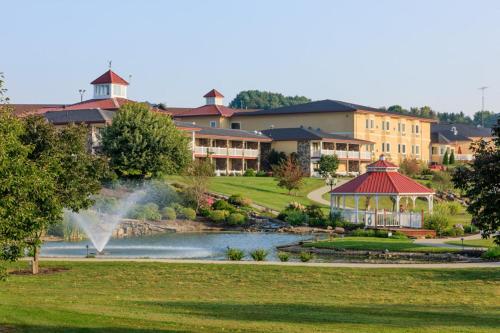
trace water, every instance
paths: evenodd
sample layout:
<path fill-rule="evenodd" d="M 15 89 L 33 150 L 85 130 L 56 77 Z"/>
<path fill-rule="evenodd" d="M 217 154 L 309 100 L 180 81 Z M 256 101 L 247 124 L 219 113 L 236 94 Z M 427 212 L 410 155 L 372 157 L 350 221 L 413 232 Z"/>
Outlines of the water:
<path fill-rule="evenodd" d="M 116 239 L 111 239 L 105 247 L 103 257 L 152 258 L 191 259 L 205 259 L 220 260 L 225 259 L 225 252 L 228 246 L 243 249 L 247 253 L 258 248 L 265 248 L 269 253 L 268 260 L 278 260 L 276 246 L 285 245 L 313 238 L 311 235 L 303 235 L 279 233 L 168 233 L 153 236 Z M 53 257 L 84 257 L 86 253 L 86 245 L 89 245 L 89 253 L 95 253 L 96 249 L 89 240 L 76 242 L 47 242 L 42 245 L 41 255 Z M 249 260 L 248 255 L 245 259 Z"/>

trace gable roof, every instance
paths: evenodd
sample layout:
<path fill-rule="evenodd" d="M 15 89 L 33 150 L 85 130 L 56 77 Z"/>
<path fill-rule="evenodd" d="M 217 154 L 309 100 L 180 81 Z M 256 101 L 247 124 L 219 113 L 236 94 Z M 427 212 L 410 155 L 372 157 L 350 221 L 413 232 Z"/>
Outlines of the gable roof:
<path fill-rule="evenodd" d="M 295 128 L 279 128 L 267 129 L 260 131 L 265 135 L 271 138 L 275 141 L 284 141 L 307 140 L 317 140 L 334 141 L 338 141 L 362 144 L 368 144 L 373 142 L 364 140 L 360 140 L 345 136 L 341 135 L 333 134 L 325 132 L 319 129 L 313 129 L 310 127 L 307 128 L 303 127 L 299 127 Z"/>
<path fill-rule="evenodd" d="M 100 99 L 92 99 L 77 103 L 61 107 L 47 109 L 47 111 L 75 110 L 101 109 L 106 110 L 115 110 L 119 109 L 123 105 L 128 103 L 135 102 L 125 98 L 115 97 L 114 98 Z"/>
<path fill-rule="evenodd" d="M 272 109 L 260 110 L 252 112 L 242 113 L 235 113 L 235 116 L 252 116 L 265 115 L 288 114 L 317 113 L 347 112 L 361 111 L 382 113 L 392 115 L 423 119 L 434 122 L 435 120 L 429 118 L 419 117 L 418 116 L 401 113 L 387 111 L 387 110 L 370 107 L 357 104 L 334 100 L 327 99 L 317 101 Z"/>
<path fill-rule="evenodd" d="M 29 115 L 34 114 L 41 114 L 46 113 L 47 109 L 60 108 L 64 106 L 64 104 L 6 104 L 7 107 L 11 107 L 13 110 L 13 114 L 20 117 Z"/>
<path fill-rule="evenodd" d="M 209 116 L 214 115 L 216 116 L 229 117 L 239 110 L 238 109 L 234 109 L 221 105 L 205 105 L 196 108 L 188 109 L 183 109 L 179 108 L 179 110 L 175 110 L 171 113 L 173 117 L 181 117 L 202 116 Z"/>
<path fill-rule="evenodd" d="M 218 97 L 222 98 L 224 97 L 220 92 L 215 89 L 213 89 L 211 90 L 203 96 L 204 98 L 211 97 Z"/>
<path fill-rule="evenodd" d="M 111 122 L 117 111 L 104 110 L 97 108 L 95 109 L 81 109 L 75 110 L 53 111 L 46 112 L 44 115 L 46 119 L 50 122 L 54 124 L 83 123 L 106 123 Z"/>
<path fill-rule="evenodd" d="M 90 83 L 94 85 L 97 84 L 108 84 L 112 83 L 115 84 L 128 85 L 130 84 L 110 69 L 93 81 Z"/>
<path fill-rule="evenodd" d="M 470 138 L 475 137 L 492 137 L 492 128 L 478 127 L 473 125 L 465 124 L 441 123 L 436 124 L 431 124 L 431 133 L 439 133 L 443 135 L 449 139 L 450 135 L 454 136 L 455 129 L 458 136 Z"/>
<path fill-rule="evenodd" d="M 431 133 L 431 143 L 448 144 L 454 141 L 473 141 L 470 138 L 463 135 L 457 134 L 456 136 L 453 132 L 449 131 L 451 132 L 437 132 Z"/>

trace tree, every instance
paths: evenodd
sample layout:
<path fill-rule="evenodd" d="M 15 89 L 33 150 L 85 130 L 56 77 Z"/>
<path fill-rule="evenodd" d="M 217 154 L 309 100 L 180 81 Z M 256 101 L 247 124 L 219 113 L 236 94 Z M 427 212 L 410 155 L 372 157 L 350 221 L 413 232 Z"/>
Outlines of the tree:
<path fill-rule="evenodd" d="M 499 119 L 499 114 L 496 114 L 493 112 L 485 110 L 486 111 L 479 111 L 474 114 L 473 119 L 473 123 L 476 125 L 481 125 L 481 126 L 489 128 L 489 127 L 493 127 L 497 121 L 498 117 Z"/>
<path fill-rule="evenodd" d="M 452 123 L 469 124 L 473 124 L 472 120 L 469 116 L 465 115 L 463 111 L 458 112 L 460 113 L 452 113 L 454 112 L 448 113 L 444 112 L 442 113 L 438 113 L 437 115 L 439 122 Z"/>
<path fill-rule="evenodd" d="M 305 175 L 304 171 L 302 169 L 298 164 L 290 155 L 287 159 L 277 166 L 276 165 L 273 169 L 275 177 L 278 181 L 278 186 L 284 188 L 288 190 L 288 194 L 290 194 L 292 190 L 297 190 L 301 187 L 303 179 Z"/>
<path fill-rule="evenodd" d="M 187 199 L 193 203 L 197 212 L 205 204 L 206 200 L 206 194 L 208 191 L 208 186 L 210 181 L 210 177 L 214 176 L 214 166 L 209 159 L 204 160 L 196 160 L 191 164 L 187 170 L 186 175 L 184 179 L 187 186 L 185 193 Z"/>
<path fill-rule="evenodd" d="M 284 96 L 283 94 L 264 91 L 254 90 L 248 90 L 239 92 L 235 98 L 230 102 L 229 106 L 233 108 L 267 109 L 277 108 L 280 107 L 301 104 L 312 102 L 309 98 L 302 96 Z"/>
<path fill-rule="evenodd" d="M 448 165 L 449 163 L 449 159 L 448 150 L 446 150 L 444 155 L 443 157 L 442 164 L 444 165 Z"/>
<path fill-rule="evenodd" d="M 449 159 L 449 163 L 450 165 L 454 165 L 455 163 L 455 157 L 454 152 L 452 149 Z"/>
<path fill-rule="evenodd" d="M 330 178 L 334 177 L 338 168 L 339 164 L 339 160 L 337 156 L 335 155 L 322 155 L 318 163 L 318 167 L 316 171 L 324 178 Z"/>
<path fill-rule="evenodd" d="M 168 117 L 151 111 L 148 105 L 143 103 L 128 103 L 121 107 L 114 118 L 113 123 L 104 130 L 102 137 L 103 151 L 109 158 L 112 169 L 122 178 L 139 179 L 149 178 L 163 174 L 174 174 L 182 172 L 191 160 L 191 154 L 188 145 L 188 138 L 177 129 L 172 120 Z"/>
<path fill-rule="evenodd" d="M 412 177 L 420 173 L 422 169 L 421 164 L 418 160 L 414 159 L 406 159 L 406 158 L 401 162 L 400 167 L 400 171 L 404 174 L 408 176 Z"/>
<path fill-rule="evenodd" d="M 471 145 L 474 152 L 474 158 L 473 162 L 456 168 L 453 175 L 453 181 L 456 187 L 462 190 L 469 201 L 469 205 L 466 210 L 473 215 L 474 224 L 482 230 L 483 237 L 487 238 L 491 235 L 496 233 L 500 228 L 500 197 L 499 193 L 500 183 L 500 120 L 498 120 L 496 125 L 493 129 L 493 134 L 495 138 L 492 144 L 482 140 L 476 142 Z M 500 246 L 500 235 L 495 234 L 495 243 Z"/>
<path fill-rule="evenodd" d="M 274 167 L 280 164 L 288 158 L 284 152 L 279 152 L 273 149 L 271 149 L 267 155 L 262 159 L 262 169 L 269 171 L 273 170 Z"/>

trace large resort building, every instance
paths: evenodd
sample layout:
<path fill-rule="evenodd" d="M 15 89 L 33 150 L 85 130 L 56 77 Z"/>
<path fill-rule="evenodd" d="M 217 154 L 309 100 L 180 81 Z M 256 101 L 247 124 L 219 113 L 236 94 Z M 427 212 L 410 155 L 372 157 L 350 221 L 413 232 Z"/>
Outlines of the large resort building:
<path fill-rule="evenodd" d="M 308 176 L 316 176 L 317 164 L 322 155 L 335 155 L 340 159 L 339 174 L 356 175 L 365 173 L 369 164 L 382 154 L 389 161 L 398 164 L 407 159 L 416 159 L 428 163 L 441 163 L 445 152 L 454 152 L 457 161 L 468 161 L 472 159 L 470 145 L 474 140 L 491 137 L 491 130 L 464 125 L 436 124 L 435 120 L 334 100 L 324 100 L 291 106 L 265 110 L 236 109 L 225 106 L 223 102 L 224 96 L 218 91 L 213 89 L 204 95 L 205 105 L 193 108 L 168 107 L 161 109 L 151 105 L 151 110 L 173 118 L 175 124 L 191 138 L 192 159 L 209 159 L 214 163 L 217 175 L 238 175 L 249 169 L 260 170 L 262 160 L 272 149 L 289 154 L 294 154 Z M 64 126 L 70 123 L 86 123 L 89 127 L 89 146 L 92 152 L 98 152 L 100 148 L 100 131 L 111 123 L 115 114 L 122 105 L 132 102 L 127 96 L 129 83 L 110 69 L 93 81 L 93 98 L 70 105 L 56 104 L 13 104 L 16 115 L 41 114 L 57 126 Z"/>

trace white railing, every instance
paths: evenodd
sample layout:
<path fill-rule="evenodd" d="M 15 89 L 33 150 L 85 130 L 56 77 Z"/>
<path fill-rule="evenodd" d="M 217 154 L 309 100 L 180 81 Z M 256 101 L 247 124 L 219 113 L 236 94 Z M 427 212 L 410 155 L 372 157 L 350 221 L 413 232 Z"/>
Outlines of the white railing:
<path fill-rule="evenodd" d="M 194 150 L 195 154 L 202 155 L 207 155 L 207 153 L 216 155 L 231 156 L 244 157 L 242 156 L 249 157 L 258 157 L 259 153 L 259 149 L 251 149 L 235 148 L 217 147 L 213 147 L 195 146 Z"/>
<path fill-rule="evenodd" d="M 233 156 L 243 156 L 243 149 L 241 148 L 228 148 L 228 155 Z"/>
<path fill-rule="evenodd" d="M 463 161 L 470 161 L 474 159 L 474 158 L 473 154 L 456 154 L 455 157 L 456 160 Z"/>
<path fill-rule="evenodd" d="M 245 149 L 244 152 L 244 156 L 249 157 L 258 157 L 259 154 L 259 150 L 257 149 Z"/>
<path fill-rule="evenodd" d="M 343 218 L 347 221 L 353 223 L 364 223 L 368 227 L 394 227 L 417 228 L 422 228 L 422 214 L 417 212 L 406 212 L 362 211 L 361 210 L 357 212 L 357 220 L 356 217 L 356 211 L 349 209 L 342 209 L 338 210 L 334 208 L 332 212 L 340 212 Z"/>
<path fill-rule="evenodd" d="M 370 160 L 372 157 L 372 153 L 368 151 L 366 152 L 361 152 L 361 157 L 362 159 L 366 159 Z"/>
<path fill-rule="evenodd" d="M 351 151 L 337 150 L 323 149 L 322 151 L 321 149 L 321 154 L 326 155 L 337 155 L 338 158 L 354 158 L 358 159 L 358 158 L 371 160 L 370 159 L 372 158 L 372 154 L 371 152 L 367 152 Z M 313 157 L 319 157 L 319 155 L 317 156 L 313 155 Z M 317 153 L 314 150 L 313 153 Z"/>
<path fill-rule="evenodd" d="M 312 150 L 311 153 L 311 157 L 316 158 L 317 158 L 321 157 L 322 151 L 320 150 Z"/>
<path fill-rule="evenodd" d="M 205 147 L 195 146 L 194 150 L 195 154 L 198 154 L 207 155 L 209 147 Z"/>

